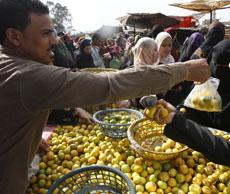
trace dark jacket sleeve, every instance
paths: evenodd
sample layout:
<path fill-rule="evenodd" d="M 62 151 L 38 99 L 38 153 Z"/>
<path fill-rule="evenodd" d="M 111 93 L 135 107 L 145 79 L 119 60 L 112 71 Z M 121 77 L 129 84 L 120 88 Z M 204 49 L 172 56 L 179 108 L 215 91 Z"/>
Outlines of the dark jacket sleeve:
<path fill-rule="evenodd" d="M 183 113 L 178 112 L 174 117 L 173 121 L 165 127 L 164 134 L 168 137 L 174 140 L 187 145 L 189 147 L 195 150 L 200 152 L 211 161 L 215 163 L 230 166 L 230 142 L 219 136 L 214 136 L 210 130 L 209 131 L 208 127 L 202 126 L 190 120 L 185 118 L 182 114 Z"/>
<path fill-rule="evenodd" d="M 198 123 L 199 124 L 222 130 L 228 132 L 230 132 L 230 121 L 229 117 L 230 113 L 230 102 L 224 106 L 221 112 L 209 112 L 201 111 L 186 107 L 186 110 L 185 117 Z"/>

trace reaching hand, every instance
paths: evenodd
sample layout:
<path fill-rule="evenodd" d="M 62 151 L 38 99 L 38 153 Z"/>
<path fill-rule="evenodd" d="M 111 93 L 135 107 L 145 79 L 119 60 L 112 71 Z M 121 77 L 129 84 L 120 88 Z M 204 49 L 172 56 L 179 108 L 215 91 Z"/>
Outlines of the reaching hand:
<path fill-rule="evenodd" d="M 162 99 L 157 102 L 158 105 L 162 105 L 164 108 L 168 110 L 168 115 L 166 117 L 162 117 L 162 109 L 157 109 L 155 115 L 154 114 L 154 119 L 158 124 L 163 125 L 161 124 L 166 124 L 171 123 L 175 114 L 177 110 L 174 106 Z"/>
<path fill-rule="evenodd" d="M 76 107 L 75 112 L 77 116 L 85 121 L 85 123 L 89 124 L 93 124 L 94 122 L 94 121 L 91 114 L 83 109 L 81 108 L 77 108 Z"/>

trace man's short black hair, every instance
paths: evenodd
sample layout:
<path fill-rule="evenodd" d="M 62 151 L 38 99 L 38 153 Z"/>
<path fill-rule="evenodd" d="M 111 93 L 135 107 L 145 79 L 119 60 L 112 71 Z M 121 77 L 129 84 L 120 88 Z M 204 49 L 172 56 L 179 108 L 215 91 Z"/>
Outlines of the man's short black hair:
<path fill-rule="evenodd" d="M 8 28 L 14 28 L 23 31 L 29 24 L 30 23 L 29 16 L 31 13 L 44 14 L 49 14 L 49 10 L 48 7 L 38 0 L 0 0 L 0 41 L 1 45 L 4 42 L 5 38 L 5 33 Z"/>

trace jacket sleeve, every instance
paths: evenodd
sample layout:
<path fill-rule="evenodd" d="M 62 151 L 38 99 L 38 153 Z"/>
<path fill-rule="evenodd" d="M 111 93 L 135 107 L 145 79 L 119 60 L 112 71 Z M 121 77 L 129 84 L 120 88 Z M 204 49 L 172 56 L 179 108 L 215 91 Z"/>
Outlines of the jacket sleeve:
<path fill-rule="evenodd" d="M 165 91 L 171 88 L 171 87 L 185 79 L 186 73 L 185 69 L 180 63 L 158 66 L 144 66 L 140 68 L 137 68 L 122 70 L 118 72 L 97 74 L 92 74 L 84 72 L 72 72 L 64 68 L 55 67 L 35 63 L 37 64 L 28 64 L 21 74 L 21 85 L 20 83 L 21 100 L 25 107 L 31 112 L 35 112 L 52 108 L 53 109 L 75 107 L 80 107 L 86 105 L 101 104 L 109 102 L 114 102 L 120 100 L 128 99 L 161 92 Z"/>
<path fill-rule="evenodd" d="M 230 132 L 230 121 L 229 117 L 230 113 L 230 102 L 224 106 L 221 112 L 209 112 L 201 111 L 186 107 L 186 112 L 184 115 L 185 117 L 198 123 L 199 124 L 222 130 L 228 132 Z"/>
<path fill-rule="evenodd" d="M 189 147 L 195 150 L 200 152 L 212 162 L 228 166 L 230 166 L 230 142 L 219 136 L 217 136 L 213 135 L 211 131 L 207 128 L 209 127 L 202 126 L 190 120 L 185 118 L 182 114 L 178 112 L 174 117 L 173 121 L 165 127 L 164 132 L 165 135 L 170 138 L 181 143 L 185 144 Z"/>

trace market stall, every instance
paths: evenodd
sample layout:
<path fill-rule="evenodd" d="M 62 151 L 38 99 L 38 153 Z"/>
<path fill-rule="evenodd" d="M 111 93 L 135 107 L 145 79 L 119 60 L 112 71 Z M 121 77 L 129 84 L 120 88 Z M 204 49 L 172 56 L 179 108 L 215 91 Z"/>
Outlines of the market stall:
<path fill-rule="evenodd" d="M 153 25 L 157 24 L 161 25 L 165 27 L 169 27 L 174 25 L 179 24 L 179 21 L 174 18 L 167 16 L 161 13 L 130 13 L 127 15 L 116 19 L 124 26 L 130 26 L 138 28 L 147 28 L 151 29 L 153 26 Z"/>
<path fill-rule="evenodd" d="M 185 9 L 195 11 L 206 13 L 210 13 L 210 22 L 211 24 L 213 15 L 213 11 L 220 9 L 225 9 L 230 8 L 230 7 L 224 7 L 230 4 L 230 1 L 228 0 L 194 0 L 190 2 L 178 3 L 169 4 L 169 5 Z"/>
<path fill-rule="evenodd" d="M 96 184 L 103 185 L 106 183 L 110 188 L 114 185 L 119 190 L 115 193 L 135 193 L 139 194 L 174 193 L 204 194 L 219 193 L 228 194 L 230 191 L 230 169 L 224 166 L 218 165 L 208 161 L 201 153 L 192 150 L 185 147 L 181 144 L 168 139 L 159 147 L 159 138 L 153 150 L 151 146 L 154 140 L 149 138 L 152 133 L 154 137 L 158 137 L 159 131 L 165 126 L 159 126 L 155 123 L 149 120 L 143 119 L 133 122 L 136 118 L 132 117 L 131 112 L 121 113 L 121 111 L 114 111 L 110 109 L 112 111 L 103 111 L 96 114 L 98 124 L 86 124 L 80 123 L 74 126 L 56 126 L 48 141 L 50 151 L 43 155 L 39 164 L 39 172 L 31 177 L 28 193 L 46 193 L 53 183 L 55 182 L 51 193 L 79 193 L 73 191 L 78 191 L 86 185 L 91 186 L 85 188 L 94 188 Z M 96 171 L 96 167 L 91 165 L 104 166 L 111 167 L 118 170 L 127 178 L 131 181 L 132 187 L 124 186 L 122 190 L 120 184 L 121 178 L 117 179 L 112 177 L 122 176 L 120 174 L 108 176 L 108 170 L 101 174 L 101 171 Z M 123 136 L 118 137 L 116 134 L 121 128 L 122 124 L 125 125 L 133 123 L 129 129 L 128 135 L 129 139 Z M 130 133 L 132 137 L 136 136 L 136 143 L 141 139 L 141 149 L 136 147 L 137 145 L 130 141 Z M 90 193 L 113 193 L 110 189 L 103 187 L 107 192 L 102 189 Z M 230 140 L 230 136 L 221 132 L 214 132 Z M 90 173 L 85 170 L 89 170 L 86 166 L 92 166 Z M 79 183 L 79 177 L 85 177 L 87 173 L 87 179 L 81 178 Z M 125 189 L 135 188 L 135 191 Z M 74 174 L 81 172 L 81 174 L 76 175 Z M 105 133 L 105 129 L 110 131 Z M 147 150 L 143 147 L 148 146 Z"/>
<path fill-rule="evenodd" d="M 118 34 L 122 32 L 123 32 L 123 30 L 121 26 L 110 26 L 104 25 L 95 32 L 99 33 L 103 38 L 109 38 L 113 37 Z"/>

